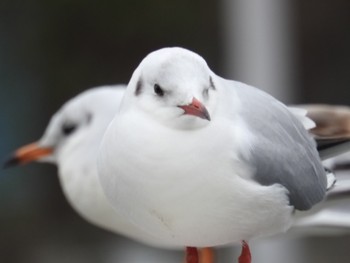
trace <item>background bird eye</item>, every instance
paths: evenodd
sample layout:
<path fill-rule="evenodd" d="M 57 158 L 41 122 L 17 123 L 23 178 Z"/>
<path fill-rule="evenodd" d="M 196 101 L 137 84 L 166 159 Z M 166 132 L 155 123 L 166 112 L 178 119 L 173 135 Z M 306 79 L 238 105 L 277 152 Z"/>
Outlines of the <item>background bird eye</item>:
<path fill-rule="evenodd" d="M 155 84 L 154 87 L 154 91 L 157 95 L 162 97 L 164 94 L 164 92 L 162 88 L 157 84 Z"/>
<path fill-rule="evenodd" d="M 71 134 L 75 131 L 77 126 L 74 124 L 64 124 L 62 127 L 62 133 L 66 136 Z"/>

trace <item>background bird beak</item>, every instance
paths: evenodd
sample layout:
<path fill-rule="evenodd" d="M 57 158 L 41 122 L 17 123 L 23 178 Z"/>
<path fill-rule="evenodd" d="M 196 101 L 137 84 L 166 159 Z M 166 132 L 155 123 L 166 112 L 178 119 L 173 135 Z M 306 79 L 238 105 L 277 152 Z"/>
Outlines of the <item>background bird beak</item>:
<path fill-rule="evenodd" d="M 6 160 L 4 164 L 4 168 L 7 168 L 13 166 L 25 164 L 39 159 L 49 155 L 52 154 L 53 150 L 52 148 L 46 147 L 41 147 L 36 143 L 32 143 L 27 145 L 26 145 L 18 149 Z"/>
<path fill-rule="evenodd" d="M 209 113 L 205 107 L 200 101 L 195 98 L 193 98 L 191 103 L 188 105 L 183 105 L 177 106 L 184 110 L 184 114 L 186 114 L 196 116 L 206 120 L 210 121 L 210 117 Z"/>

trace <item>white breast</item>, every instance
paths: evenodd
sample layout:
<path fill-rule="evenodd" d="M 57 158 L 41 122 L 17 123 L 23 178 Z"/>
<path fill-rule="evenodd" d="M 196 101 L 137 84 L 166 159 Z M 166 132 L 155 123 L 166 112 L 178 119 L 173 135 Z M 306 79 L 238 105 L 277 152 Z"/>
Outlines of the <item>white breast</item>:
<path fill-rule="evenodd" d="M 289 227 L 292 208 L 288 204 L 286 189 L 278 185 L 265 187 L 251 180 L 251 173 L 240 159 L 238 149 L 244 141 L 241 130 L 236 130 L 235 126 L 219 120 L 202 129 L 187 131 L 169 129 L 148 119 L 146 123 L 144 115 L 131 111 L 117 119 L 108 132 L 102 144 L 99 167 L 103 187 L 114 207 L 141 228 L 178 246 L 213 246 L 227 244 L 262 235 L 271 234 L 285 230 Z"/>
<path fill-rule="evenodd" d="M 59 178 L 64 193 L 71 206 L 85 219 L 89 222 L 117 234 L 121 234 L 125 236 L 152 246 L 168 248 L 178 248 L 155 236 L 140 229 L 115 210 L 106 197 L 104 193 L 98 177 L 96 158 L 97 148 L 94 152 L 91 146 L 89 150 L 82 154 L 81 147 L 75 147 L 73 144 L 72 147 L 66 147 L 62 154 L 63 158 L 59 160 Z M 90 145 L 96 145 L 93 143 Z"/>

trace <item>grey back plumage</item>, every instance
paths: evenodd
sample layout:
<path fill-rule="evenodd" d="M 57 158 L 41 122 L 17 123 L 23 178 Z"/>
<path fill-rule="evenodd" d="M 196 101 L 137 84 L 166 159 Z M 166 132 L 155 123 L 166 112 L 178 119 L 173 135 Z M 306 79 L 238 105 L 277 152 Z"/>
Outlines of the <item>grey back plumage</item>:
<path fill-rule="evenodd" d="M 288 109 L 288 108 L 271 96 L 257 89 L 242 83 L 236 83 L 237 93 L 242 103 L 242 115 L 252 133 L 258 135 L 253 143 L 249 157 L 242 157 L 250 159 L 246 162 L 253 163 L 256 170 L 254 179 L 262 185 L 270 185 L 278 183 L 287 188 L 289 192 L 290 204 L 299 210 L 307 210 L 324 198 L 326 193 L 327 181 L 325 172 L 317 152 L 315 143 L 301 123 Z"/>

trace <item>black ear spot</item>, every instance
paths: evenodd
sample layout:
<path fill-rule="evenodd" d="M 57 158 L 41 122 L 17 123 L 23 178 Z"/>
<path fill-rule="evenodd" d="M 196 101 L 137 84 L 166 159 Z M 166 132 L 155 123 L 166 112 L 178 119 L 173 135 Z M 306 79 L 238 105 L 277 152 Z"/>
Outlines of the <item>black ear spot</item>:
<path fill-rule="evenodd" d="M 211 76 L 209 78 L 210 88 L 214 90 L 216 90 L 216 89 L 215 85 Z"/>
<path fill-rule="evenodd" d="M 135 92 L 135 96 L 141 95 L 140 94 L 142 90 L 143 86 L 143 85 L 141 78 L 140 81 L 139 79 L 136 85 L 136 88 L 134 94 Z"/>
<path fill-rule="evenodd" d="M 87 123 L 89 124 L 92 120 L 92 115 L 89 111 L 89 113 L 87 113 Z"/>

